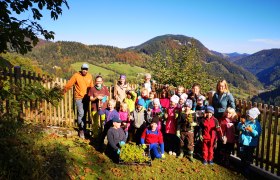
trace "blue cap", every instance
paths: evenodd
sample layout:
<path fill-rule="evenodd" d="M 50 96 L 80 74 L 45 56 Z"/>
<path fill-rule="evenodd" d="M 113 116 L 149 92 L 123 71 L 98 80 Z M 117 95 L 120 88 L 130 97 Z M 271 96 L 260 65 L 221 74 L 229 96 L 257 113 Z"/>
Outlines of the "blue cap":
<path fill-rule="evenodd" d="M 145 104 L 145 103 L 144 99 L 139 99 L 137 103 L 137 105 L 139 105 L 144 106 Z"/>
<path fill-rule="evenodd" d="M 113 123 L 114 122 L 121 123 L 123 121 L 119 119 L 120 118 L 114 117 L 111 119 Z"/>
<path fill-rule="evenodd" d="M 207 106 L 206 108 L 206 112 L 214 114 L 214 108 L 211 106 Z"/>
<path fill-rule="evenodd" d="M 89 65 L 85 63 L 83 65 L 82 63 L 81 69 L 86 69 L 84 68 L 88 69 L 89 67 Z"/>

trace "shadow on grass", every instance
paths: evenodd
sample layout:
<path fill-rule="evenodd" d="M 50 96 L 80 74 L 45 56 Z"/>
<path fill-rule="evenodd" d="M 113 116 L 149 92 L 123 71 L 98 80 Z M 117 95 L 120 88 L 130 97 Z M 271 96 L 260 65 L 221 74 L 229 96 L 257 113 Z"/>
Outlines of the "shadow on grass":
<path fill-rule="evenodd" d="M 67 170 L 66 167 L 65 148 L 59 144 L 38 144 L 38 142 L 42 140 L 43 136 L 42 130 L 39 126 L 23 124 L 21 122 L 9 121 L 2 121 L 1 119 L 0 124 L 0 179 L 65 179 Z"/>

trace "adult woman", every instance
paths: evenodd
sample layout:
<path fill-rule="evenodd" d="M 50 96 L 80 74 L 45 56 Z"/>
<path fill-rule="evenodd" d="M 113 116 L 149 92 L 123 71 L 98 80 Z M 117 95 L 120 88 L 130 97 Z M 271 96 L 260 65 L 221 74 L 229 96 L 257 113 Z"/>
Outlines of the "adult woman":
<path fill-rule="evenodd" d="M 220 121 L 223 116 L 224 113 L 228 107 L 235 109 L 235 104 L 234 99 L 232 95 L 229 91 L 228 85 L 225 79 L 220 81 L 218 81 L 216 88 L 216 92 L 214 93 L 212 101 L 212 105 L 214 108 L 215 109 L 214 116 Z"/>
<path fill-rule="evenodd" d="M 114 97 L 117 103 L 116 105 L 116 109 L 119 110 L 120 107 L 120 103 L 123 102 L 126 97 L 126 91 L 131 89 L 129 85 L 126 81 L 126 76 L 124 75 L 120 75 L 120 77 L 114 88 Z"/>

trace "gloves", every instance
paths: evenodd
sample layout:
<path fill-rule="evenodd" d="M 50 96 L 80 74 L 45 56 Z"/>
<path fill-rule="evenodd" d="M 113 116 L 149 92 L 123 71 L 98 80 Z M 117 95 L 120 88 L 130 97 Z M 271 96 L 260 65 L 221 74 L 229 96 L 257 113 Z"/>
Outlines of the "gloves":
<path fill-rule="evenodd" d="M 161 156 L 164 160 L 165 157 L 165 154 L 163 154 L 165 153 L 161 154 Z"/>
<path fill-rule="evenodd" d="M 180 138 L 180 131 L 178 129 L 176 132 L 176 136 Z"/>
<path fill-rule="evenodd" d="M 142 148 L 145 149 L 147 148 L 147 145 L 146 144 L 142 144 Z"/>
<path fill-rule="evenodd" d="M 119 148 L 117 151 L 118 156 L 120 154 L 121 150 Z"/>
<path fill-rule="evenodd" d="M 121 147 L 125 145 L 125 142 L 124 141 L 120 141 L 119 143 L 120 147 Z"/>
<path fill-rule="evenodd" d="M 177 119 L 179 115 L 178 113 L 175 113 L 175 119 Z"/>
<path fill-rule="evenodd" d="M 101 103 L 103 103 L 107 101 L 107 96 L 104 96 L 101 101 L 103 102 Z"/>

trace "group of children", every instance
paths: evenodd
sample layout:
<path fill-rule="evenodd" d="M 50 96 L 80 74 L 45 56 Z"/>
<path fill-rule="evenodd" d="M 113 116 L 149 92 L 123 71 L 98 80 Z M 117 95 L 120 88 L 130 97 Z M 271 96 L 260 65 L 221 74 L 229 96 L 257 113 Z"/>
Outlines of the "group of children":
<path fill-rule="evenodd" d="M 111 150 L 110 154 L 115 154 L 115 158 L 121 151 L 121 146 L 126 143 L 131 142 L 141 145 L 149 144 L 151 154 L 152 158 L 165 158 L 165 151 L 170 155 L 180 158 L 187 156 L 192 161 L 194 161 L 193 154 L 195 153 L 202 156 L 202 164 L 213 164 L 215 147 L 218 146 L 215 156 L 219 156 L 222 162 L 228 164 L 230 155 L 233 151 L 236 143 L 240 149 L 242 161 L 245 167 L 252 162 L 254 150 L 258 143 L 258 139 L 261 133 L 261 127 L 257 119 L 260 113 L 257 108 L 253 108 L 247 111 L 246 115 L 242 115 L 234 109 L 230 107 L 227 108 L 222 118 L 216 119 L 214 116 L 214 107 L 208 105 L 207 99 L 202 95 L 193 91 L 189 92 L 185 91 L 184 87 L 179 86 L 173 94 L 169 95 L 171 93 L 167 88 L 163 89 L 159 98 L 156 97 L 156 93 L 145 88 L 141 90 L 140 97 L 132 90 L 126 90 L 126 96 L 120 104 L 118 110 L 116 110 L 116 100 L 112 99 L 108 101 L 108 108 L 99 110 L 100 115 L 105 114 L 106 118 L 102 135 L 102 144 L 106 135 L 108 136 L 108 145 Z M 121 129 L 117 131 L 110 130 L 110 128 Z"/>

